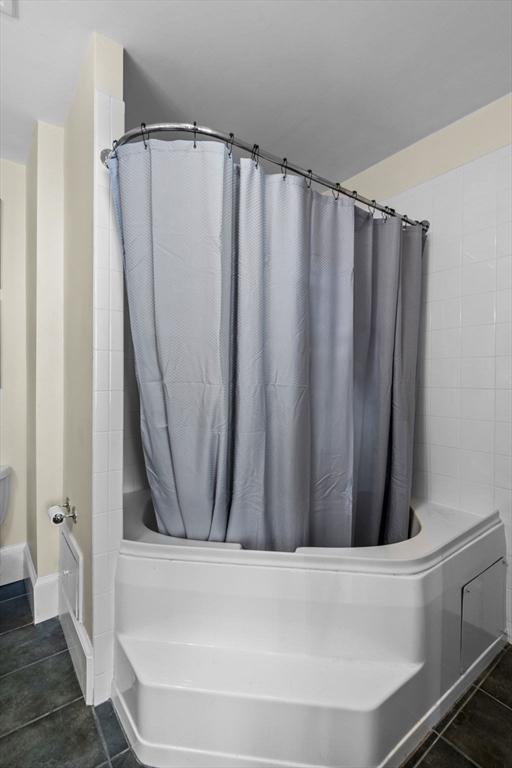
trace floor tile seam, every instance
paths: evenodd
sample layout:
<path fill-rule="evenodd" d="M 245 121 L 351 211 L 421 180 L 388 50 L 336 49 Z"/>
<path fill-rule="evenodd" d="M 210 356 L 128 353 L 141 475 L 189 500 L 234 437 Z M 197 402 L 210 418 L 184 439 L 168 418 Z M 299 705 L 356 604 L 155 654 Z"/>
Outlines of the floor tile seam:
<path fill-rule="evenodd" d="M 91 708 L 93 718 L 100 740 L 103 749 L 107 759 L 107 765 L 111 767 L 111 758 L 108 747 L 101 723 L 96 713 L 94 705 Z"/>
<path fill-rule="evenodd" d="M 491 699 L 505 708 L 509 711 L 512 712 L 512 707 L 484 689 L 482 688 L 477 689 L 477 690 L 483 693 Z"/>
<path fill-rule="evenodd" d="M 446 743 L 468 761 L 476 768 L 484 768 L 472 758 L 463 751 L 459 746 L 455 744 L 448 738 L 444 736 L 440 736 L 439 738 Z"/>
<path fill-rule="evenodd" d="M 432 743 L 411 767 L 412 768 L 418 768 L 424 758 L 430 751 L 434 745 L 439 740 L 440 736 L 435 731 L 430 731 L 430 733 L 425 737 L 424 741 L 428 739 L 430 734 L 434 735 L 435 737 Z M 414 756 L 414 752 L 409 758 L 409 760 Z M 417 747 L 418 750 L 421 746 L 421 742 Z"/>
<path fill-rule="evenodd" d="M 130 750 L 131 746 L 130 741 L 122 723 L 121 722 L 114 707 L 112 699 L 108 699 L 107 701 L 110 701 L 112 708 L 113 712 L 119 727 L 127 745 L 126 749 L 123 750 L 110 758 L 113 759 L 126 752 Z"/>
<path fill-rule="evenodd" d="M 119 757 L 131 751 L 131 747 L 129 746 L 128 746 L 120 752 L 113 756 L 112 756 L 111 760 L 117 759 Z"/>
<path fill-rule="evenodd" d="M 33 624 L 33 620 L 31 620 L 27 622 L 27 623 L 19 625 L 20 626 L 12 627 L 11 629 L 0 632 L 0 638 L 10 633 L 18 630 L 28 626 L 36 626 Z"/>
<path fill-rule="evenodd" d="M 0 681 L 16 673 L 31 667 L 55 657 L 64 653 L 69 653 L 69 649 L 66 647 L 60 651 L 56 651 L 56 652 L 47 656 L 41 657 L 41 658 L 17 668 L 3 674 L 0 674 Z"/>
<path fill-rule="evenodd" d="M 509 649 L 508 647 L 501 650 L 500 652 L 491 663 L 488 667 L 482 674 L 484 676 L 480 676 L 480 680 L 478 683 L 474 682 L 471 684 L 475 687 L 479 689 L 489 676 L 496 668 L 499 664 Z"/>
<path fill-rule="evenodd" d="M 5 733 L 0 735 L 0 740 L 17 732 L 22 729 L 39 721 L 75 703 L 80 700 L 83 700 L 83 696 L 81 695 L 74 699 L 60 706 L 46 712 L 39 716 L 19 725 L 15 728 Z"/>
<path fill-rule="evenodd" d="M 12 596 L 11 597 L 0 599 L 0 605 L 4 605 L 3 604 L 11 601 L 17 599 L 24 597 L 28 597 L 28 593 L 27 592 Z"/>
<path fill-rule="evenodd" d="M 472 685 L 466 692 L 472 691 L 469 696 L 462 702 L 453 715 L 450 719 L 442 729 L 443 730 L 437 730 L 437 725 L 433 726 L 432 730 L 441 737 L 448 728 L 473 697 L 476 693 L 478 689 Z"/>

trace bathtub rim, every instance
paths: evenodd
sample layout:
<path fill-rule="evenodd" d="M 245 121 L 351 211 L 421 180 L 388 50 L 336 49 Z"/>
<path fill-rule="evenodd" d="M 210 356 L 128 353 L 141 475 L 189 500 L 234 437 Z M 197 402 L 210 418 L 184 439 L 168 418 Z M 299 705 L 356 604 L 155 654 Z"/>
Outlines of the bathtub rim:
<path fill-rule="evenodd" d="M 186 542 L 151 531 L 143 523 L 141 506 L 148 503 L 149 491 L 143 490 L 124 495 L 125 532 L 120 545 L 120 554 L 151 559 L 166 559 L 183 561 L 295 569 L 306 569 L 403 575 L 414 575 L 434 567 L 458 550 L 493 529 L 504 528 L 503 523 L 497 510 L 480 515 L 426 501 L 412 500 L 411 506 L 421 528 L 417 534 L 408 540 L 394 544 L 371 547 L 339 548 L 303 547 L 291 552 L 274 552 L 242 549 L 240 545 L 214 542 Z M 145 531 L 157 538 L 142 540 Z"/>

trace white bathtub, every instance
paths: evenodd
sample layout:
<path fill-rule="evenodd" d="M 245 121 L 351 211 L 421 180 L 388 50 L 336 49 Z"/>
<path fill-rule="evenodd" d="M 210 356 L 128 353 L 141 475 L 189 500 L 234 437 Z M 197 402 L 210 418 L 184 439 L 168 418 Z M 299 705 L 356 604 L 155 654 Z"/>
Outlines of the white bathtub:
<path fill-rule="evenodd" d="M 116 577 L 116 633 L 113 701 L 136 753 L 143 762 L 158 767 L 244 768 L 248 766 L 362 768 L 398 766 L 430 727 L 443 714 L 505 643 L 505 529 L 496 511 L 479 516 L 426 503 L 414 505 L 414 536 L 406 542 L 380 547 L 349 549 L 302 548 L 293 553 L 246 551 L 238 545 L 182 541 L 155 532 L 150 498 L 145 491 L 125 496 L 125 528 Z"/>

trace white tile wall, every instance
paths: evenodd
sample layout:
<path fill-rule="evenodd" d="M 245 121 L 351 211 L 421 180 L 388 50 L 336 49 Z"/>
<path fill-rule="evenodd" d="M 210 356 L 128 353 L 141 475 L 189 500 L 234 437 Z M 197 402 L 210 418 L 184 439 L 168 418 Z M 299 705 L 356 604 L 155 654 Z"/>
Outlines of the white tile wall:
<path fill-rule="evenodd" d="M 414 493 L 441 503 L 459 505 L 476 512 L 480 509 L 499 508 L 506 527 L 509 548 L 508 559 L 512 562 L 512 284 L 512 147 L 508 146 L 396 196 L 389 205 L 420 219 L 429 218 L 431 226 L 424 262 L 424 321 L 422 330 L 414 471 Z M 508 633 L 512 639 L 512 574 L 509 566 L 507 580 Z"/>
<path fill-rule="evenodd" d="M 124 132 L 124 103 L 97 91 L 95 97 L 95 155 L 98 159 L 95 167 L 94 324 L 93 393 L 93 637 L 94 659 L 94 703 L 98 704 L 109 697 L 113 666 L 114 589 L 115 564 L 122 534 L 123 402 L 123 280 L 121 252 L 111 204 L 108 172 L 99 160 L 100 150 L 111 145 L 113 140 Z"/>

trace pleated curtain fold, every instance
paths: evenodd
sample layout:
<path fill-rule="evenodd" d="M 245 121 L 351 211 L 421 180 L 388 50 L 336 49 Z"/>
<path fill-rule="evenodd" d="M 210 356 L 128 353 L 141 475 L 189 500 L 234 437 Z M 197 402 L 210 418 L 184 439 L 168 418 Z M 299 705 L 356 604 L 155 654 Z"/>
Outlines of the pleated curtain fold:
<path fill-rule="evenodd" d="M 151 141 L 119 147 L 110 163 L 113 195 L 122 237 L 128 305 L 141 410 L 141 431 L 147 475 L 159 530 L 170 535 L 202 540 L 240 542 L 246 548 L 292 551 L 301 546 L 339 547 L 393 542 L 407 537 L 414 421 L 415 377 L 420 304 L 422 235 L 420 227 L 401 228 L 399 219 L 377 220 L 355 208 L 352 201 L 313 191 L 299 176 L 267 173 L 250 158 L 236 162 L 226 147 L 216 142 Z"/>

